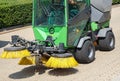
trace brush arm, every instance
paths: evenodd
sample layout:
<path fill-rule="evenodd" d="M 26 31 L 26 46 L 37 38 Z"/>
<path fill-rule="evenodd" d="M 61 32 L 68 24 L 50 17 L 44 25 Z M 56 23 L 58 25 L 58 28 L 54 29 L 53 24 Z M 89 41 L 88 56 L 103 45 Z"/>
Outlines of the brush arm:
<path fill-rule="evenodd" d="M 25 46 L 26 48 L 33 44 L 34 42 L 33 41 L 29 41 L 23 38 L 18 36 L 19 35 L 13 35 L 11 38 L 12 40 L 10 44 L 14 46 L 14 47 L 19 46 Z"/>
<path fill-rule="evenodd" d="M 11 39 L 12 39 L 11 45 L 12 43 L 13 47 L 21 47 L 22 46 L 29 50 L 31 53 L 36 54 L 37 53 L 38 54 L 42 54 L 46 52 L 47 53 L 51 55 L 53 53 L 65 53 L 66 51 L 64 48 L 64 44 L 62 43 L 59 44 L 59 46 L 56 46 L 52 37 L 50 36 L 49 35 L 45 41 L 34 40 L 36 41 L 29 41 L 17 35 L 13 35 Z"/>

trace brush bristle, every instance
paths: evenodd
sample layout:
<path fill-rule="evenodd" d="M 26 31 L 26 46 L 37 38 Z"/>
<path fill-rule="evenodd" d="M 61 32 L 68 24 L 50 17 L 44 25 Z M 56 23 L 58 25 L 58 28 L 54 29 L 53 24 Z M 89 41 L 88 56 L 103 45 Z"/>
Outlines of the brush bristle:
<path fill-rule="evenodd" d="M 71 68 L 77 66 L 78 64 L 74 58 L 74 57 L 61 58 L 55 57 L 49 57 L 51 58 L 47 61 L 46 66 L 52 68 Z"/>
<path fill-rule="evenodd" d="M 27 50 L 14 51 L 5 51 L 1 54 L 0 58 L 8 59 L 21 58 L 23 57 L 30 56 L 30 52 L 26 49 Z"/>
<path fill-rule="evenodd" d="M 25 57 L 21 58 L 21 59 L 18 64 L 21 65 L 34 65 L 35 63 L 35 56 L 28 56 L 30 57 Z"/>
<path fill-rule="evenodd" d="M 48 60 L 47 58 L 43 57 L 42 56 L 41 60 L 43 64 L 46 64 Z"/>
<path fill-rule="evenodd" d="M 35 58 L 36 60 L 35 56 L 28 56 L 30 57 L 25 57 L 21 58 L 21 59 L 18 64 L 21 65 L 35 65 Z M 41 60 L 43 64 L 44 64 L 49 60 L 44 57 L 42 57 Z"/>

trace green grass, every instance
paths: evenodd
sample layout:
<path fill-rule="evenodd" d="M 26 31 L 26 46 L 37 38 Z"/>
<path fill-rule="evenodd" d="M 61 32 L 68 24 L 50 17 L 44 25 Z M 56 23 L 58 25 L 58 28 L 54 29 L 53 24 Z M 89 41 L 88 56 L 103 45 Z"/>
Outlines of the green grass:
<path fill-rule="evenodd" d="M 16 5 L 23 4 L 32 3 L 32 0 L 0 0 L 0 7 L 7 7 Z"/>

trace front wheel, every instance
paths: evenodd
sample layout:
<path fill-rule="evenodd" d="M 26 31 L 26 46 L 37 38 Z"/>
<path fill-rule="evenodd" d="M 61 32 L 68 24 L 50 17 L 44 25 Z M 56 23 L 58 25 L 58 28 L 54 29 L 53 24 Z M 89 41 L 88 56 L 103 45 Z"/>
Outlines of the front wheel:
<path fill-rule="evenodd" d="M 86 41 L 85 42 L 82 47 L 81 49 L 76 49 L 74 56 L 77 62 L 80 63 L 88 63 L 92 62 L 95 58 L 95 48 L 92 42 L 93 41 L 88 40 Z"/>

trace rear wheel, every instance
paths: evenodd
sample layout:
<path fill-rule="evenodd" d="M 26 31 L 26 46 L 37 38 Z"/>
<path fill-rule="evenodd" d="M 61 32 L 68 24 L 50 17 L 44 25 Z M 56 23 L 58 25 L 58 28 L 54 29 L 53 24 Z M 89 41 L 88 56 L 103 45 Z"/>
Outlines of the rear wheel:
<path fill-rule="evenodd" d="M 113 32 L 109 32 L 111 31 L 107 32 L 106 37 L 104 38 L 99 39 L 98 44 L 99 42 L 99 50 L 104 51 L 110 51 L 114 49 L 115 45 L 115 38 Z"/>
<path fill-rule="evenodd" d="M 75 58 L 78 63 L 88 63 L 92 62 L 95 58 L 95 48 L 92 42 L 93 41 L 88 40 L 86 41 L 85 42 L 82 47 L 81 49 L 76 49 L 76 51 L 74 55 Z"/>

